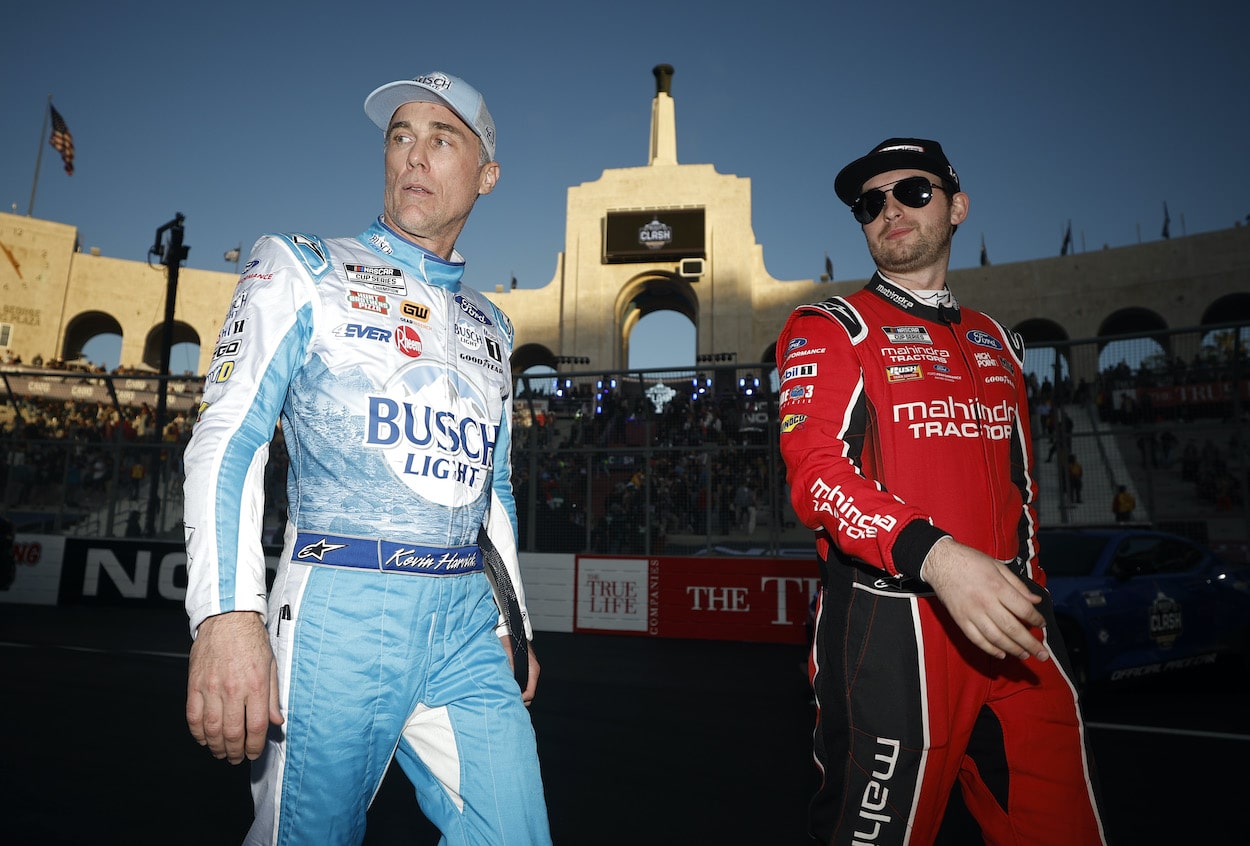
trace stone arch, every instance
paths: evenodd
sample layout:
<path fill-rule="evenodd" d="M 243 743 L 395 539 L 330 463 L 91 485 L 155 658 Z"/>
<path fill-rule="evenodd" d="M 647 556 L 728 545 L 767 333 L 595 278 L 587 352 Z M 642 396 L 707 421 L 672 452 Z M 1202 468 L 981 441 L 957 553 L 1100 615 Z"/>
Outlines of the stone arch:
<path fill-rule="evenodd" d="M 93 310 L 80 313 L 67 322 L 58 355 L 62 360 L 71 361 L 78 359 L 87 343 L 100 335 L 112 335 L 123 336 L 122 326 L 118 320 L 106 312 Z"/>
<path fill-rule="evenodd" d="M 1030 318 L 1019 322 L 1013 328 L 1025 342 L 1025 370 L 1035 376 L 1039 383 L 1049 379 L 1053 384 L 1074 371 L 1074 363 L 1071 359 L 1072 351 L 1065 343 L 1070 340 L 1070 335 L 1064 327 L 1055 321 L 1043 318 Z M 1079 370 L 1082 376 L 1091 377 L 1097 360 L 1089 362 L 1080 362 Z"/>
<path fill-rule="evenodd" d="M 158 324 L 150 329 L 144 341 L 142 364 L 155 369 L 159 369 L 161 363 L 163 336 L 164 329 L 163 324 Z M 175 321 L 172 327 L 171 346 L 184 343 L 201 344 L 199 333 L 190 325 L 181 321 Z M 127 362 L 121 362 L 124 366 Z"/>
<path fill-rule="evenodd" d="M 1250 319 L 1250 293 L 1245 292 L 1229 293 L 1217 299 L 1211 304 L 1203 314 L 1201 321 L 1202 325 L 1230 322 L 1238 322 Z"/>
<path fill-rule="evenodd" d="M 1051 320 L 1040 318 L 1022 320 L 1013 328 L 1023 339 L 1027 345 L 1043 346 L 1053 342 L 1070 340 L 1069 334 L 1061 325 Z"/>
<path fill-rule="evenodd" d="M 558 369 L 556 356 L 544 345 L 536 343 L 527 343 L 515 348 L 511 357 L 511 365 L 514 375 L 523 373 L 533 367 L 542 366 Z"/>
<path fill-rule="evenodd" d="M 662 311 L 674 311 L 686 317 L 697 328 L 699 307 L 698 296 L 690 282 L 675 274 L 649 269 L 631 279 L 622 286 L 617 296 L 614 311 L 614 320 L 617 331 L 617 349 L 616 360 L 624 365 L 629 359 L 629 341 L 631 332 L 641 318 L 652 313 Z"/>
<path fill-rule="evenodd" d="M 1103 353 L 1109 348 L 1150 332 L 1159 332 L 1168 329 L 1166 320 L 1157 312 L 1146 307 L 1134 306 L 1114 311 L 1105 317 L 1099 328 L 1097 350 L 1100 363 L 1104 366 L 1112 366 L 1115 362 L 1109 360 L 1105 362 Z M 1174 351 L 1174 335 L 1158 335 L 1151 343 L 1157 343 L 1161 355 L 1169 359 Z"/>
<path fill-rule="evenodd" d="M 1098 332 L 1098 337 L 1122 335 L 1128 335 L 1165 330 L 1168 328 L 1166 322 L 1156 311 L 1147 308 L 1134 306 L 1117 310 L 1108 315 L 1101 323 Z"/>

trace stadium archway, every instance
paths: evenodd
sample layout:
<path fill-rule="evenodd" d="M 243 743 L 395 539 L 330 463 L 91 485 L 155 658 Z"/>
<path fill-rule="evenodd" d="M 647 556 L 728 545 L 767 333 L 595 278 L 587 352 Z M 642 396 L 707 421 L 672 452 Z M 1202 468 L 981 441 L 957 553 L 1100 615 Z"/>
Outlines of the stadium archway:
<path fill-rule="evenodd" d="M 1226 295 L 1216 299 L 1204 313 L 1202 319 L 1202 325 L 1230 322 L 1241 322 L 1250 319 L 1250 293 L 1239 292 Z"/>
<path fill-rule="evenodd" d="M 1111 340 L 1099 340 L 1098 368 L 1101 372 L 1123 363 L 1136 370 L 1144 359 L 1158 357 L 1168 358 L 1172 356 L 1170 336 L 1162 335 L 1143 341 L 1140 336 L 1154 332 L 1160 332 L 1169 328 L 1163 317 L 1153 310 L 1140 307 L 1130 307 L 1112 312 L 1101 324 L 1098 333 L 1099 338 L 1111 338 Z"/>
<path fill-rule="evenodd" d="M 67 322 L 58 357 L 67 362 L 77 361 L 82 356 L 84 348 L 92 341 L 101 336 L 116 336 L 120 339 L 123 334 L 122 325 L 112 316 L 102 311 L 86 311 L 76 316 Z"/>
<path fill-rule="evenodd" d="M 1060 325 L 1052 320 L 1038 318 L 1021 321 L 1013 328 L 1025 342 L 1025 372 L 1033 374 L 1039 385 L 1048 380 L 1054 385 L 1066 378 L 1071 371 L 1070 352 L 1066 342 L 1070 340 L 1068 332 Z"/>
<path fill-rule="evenodd" d="M 163 334 L 163 325 L 158 324 L 149 330 L 144 342 L 143 364 L 158 371 L 161 361 Z M 196 330 L 188 324 L 176 321 L 173 325 L 171 348 L 171 373 L 172 371 L 172 346 L 183 344 L 200 345 L 200 337 Z"/>
<path fill-rule="evenodd" d="M 698 298 L 689 282 L 672 274 L 649 270 L 623 285 L 617 297 L 615 308 L 615 321 L 619 351 L 618 361 L 629 362 L 629 348 L 632 332 L 642 318 L 651 314 L 663 311 L 672 311 L 681 315 L 697 326 Z"/>

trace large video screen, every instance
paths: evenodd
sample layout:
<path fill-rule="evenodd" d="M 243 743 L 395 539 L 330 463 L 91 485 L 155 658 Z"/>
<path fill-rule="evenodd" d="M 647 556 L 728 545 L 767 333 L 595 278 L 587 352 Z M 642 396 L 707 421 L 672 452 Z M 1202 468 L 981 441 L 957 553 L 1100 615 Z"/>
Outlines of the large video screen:
<path fill-rule="evenodd" d="M 607 212 L 605 223 L 603 262 L 618 262 L 674 261 L 684 258 L 705 258 L 705 210 L 701 208 L 683 208 L 634 211 Z"/>

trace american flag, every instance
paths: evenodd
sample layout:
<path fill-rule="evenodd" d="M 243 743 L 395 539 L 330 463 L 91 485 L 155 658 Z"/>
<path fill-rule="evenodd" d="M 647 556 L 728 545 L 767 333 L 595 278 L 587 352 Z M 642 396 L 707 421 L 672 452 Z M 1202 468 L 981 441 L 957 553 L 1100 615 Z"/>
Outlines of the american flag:
<path fill-rule="evenodd" d="M 74 144 L 71 132 L 60 114 L 49 102 L 51 112 L 52 130 L 49 142 L 52 147 L 59 152 L 62 158 L 65 172 L 71 176 L 74 172 L 73 162 L 74 156 Z"/>

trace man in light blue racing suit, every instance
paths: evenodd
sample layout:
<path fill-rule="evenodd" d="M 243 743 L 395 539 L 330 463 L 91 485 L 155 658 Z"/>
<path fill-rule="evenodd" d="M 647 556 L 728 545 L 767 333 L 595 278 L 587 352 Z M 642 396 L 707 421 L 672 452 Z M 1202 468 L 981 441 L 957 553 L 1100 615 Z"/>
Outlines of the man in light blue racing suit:
<path fill-rule="evenodd" d="M 534 731 L 527 710 L 540 670 L 532 650 L 513 650 L 532 637 L 518 565 L 510 461 L 512 325 L 498 307 L 460 282 L 465 262 L 454 247 L 478 196 L 492 191 L 498 179 L 494 124 L 479 92 L 457 77 L 437 73 L 381 86 L 365 100 L 365 113 L 386 133 L 383 215 L 358 237 L 325 239 L 303 234 L 265 235 L 253 248 L 214 350 L 200 411 L 186 455 L 187 608 L 192 635 L 186 714 L 191 734 L 218 759 L 251 760 L 255 817 L 246 844 L 357 844 L 363 841 L 366 813 L 392 758 L 397 759 L 444 844 L 550 844 Z M 290 457 L 289 514 L 277 576 L 269 589 L 261 543 L 264 469 L 278 419 Z M 502 562 L 493 573 L 484 564 L 484 546 Z M 491 543 L 478 544 L 483 525 Z"/>

